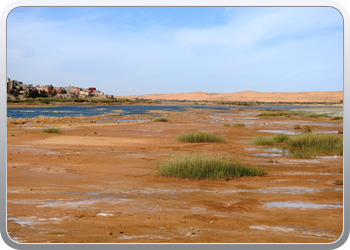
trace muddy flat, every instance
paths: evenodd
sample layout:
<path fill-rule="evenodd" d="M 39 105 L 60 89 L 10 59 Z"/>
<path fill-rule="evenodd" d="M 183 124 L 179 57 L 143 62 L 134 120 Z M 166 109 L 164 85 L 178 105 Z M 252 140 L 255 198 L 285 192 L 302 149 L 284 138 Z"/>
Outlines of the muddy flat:
<path fill-rule="evenodd" d="M 236 109 L 212 114 L 210 110 L 192 112 L 189 108 L 186 112 L 164 112 L 169 122 L 154 122 L 150 120 L 114 123 L 91 123 L 84 121 L 50 121 L 22 124 L 7 124 L 7 228 L 10 236 L 15 242 L 36 243 L 250 243 L 330 243 L 336 241 L 343 233 L 343 186 L 336 183 L 343 178 L 343 157 L 329 154 L 310 159 L 296 159 L 288 157 L 280 149 L 253 145 L 250 140 L 256 135 L 273 135 L 277 133 L 296 134 L 300 132 L 293 125 L 308 126 L 314 131 L 342 136 L 338 131 L 343 129 L 342 120 L 332 120 L 326 117 L 312 118 L 293 116 L 264 117 L 258 115 L 260 111 L 248 110 L 240 111 Z M 230 155 L 243 163 L 266 169 L 267 175 L 258 177 L 243 177 L 226 180 L 193 180 L 158 176 L 158 165 L 179 154 L 194 152 Z M 225 138 L 222 143 L 181 143 L 175 140 L 180 133 L 191 131 L 210 131 Z M 41 131 L 48 126 L 60 128 L 61 134 L 48 134 Z M 235 123 L 245 123 L 245 127 L 224 127 L 224 122 Z M 125 119 L 134 120 L 133 116 Z"/>

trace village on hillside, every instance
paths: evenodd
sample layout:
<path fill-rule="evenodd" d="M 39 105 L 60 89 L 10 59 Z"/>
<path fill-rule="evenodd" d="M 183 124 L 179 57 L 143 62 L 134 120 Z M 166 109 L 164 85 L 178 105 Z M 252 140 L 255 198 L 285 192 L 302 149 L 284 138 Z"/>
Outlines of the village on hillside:
<path fill-rule="evenodd" d="M 95 97 L 102 98 L 113 98 L 113 95 L 106 95 L 102 92 L 94 87 L 84 88 L 77 87 L 73 86 L 63 87 L 55 87 L 51 85 L 42 85 L 44 86 L 29 84 L 24 84 L 23 82 L 16 80 L 12 80 L 9 78 L 7 78 L 7 98 L 9 99 L 45 97 L 59 98 L 63 99 L 72 98 L 91 98 Z"/>

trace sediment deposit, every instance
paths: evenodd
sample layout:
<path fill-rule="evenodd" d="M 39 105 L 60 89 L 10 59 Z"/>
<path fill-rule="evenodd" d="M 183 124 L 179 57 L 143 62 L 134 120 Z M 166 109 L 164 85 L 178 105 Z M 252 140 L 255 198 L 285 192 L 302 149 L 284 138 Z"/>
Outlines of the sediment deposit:
<path fill-rule="evenodd" d="M 163 113 L 169 122 L 152 122 L 153 115 L 123 117 L 126 122 L 98 122 L 101 117 L 79 118 L 33 118 L 25 120 L 8 119 L 7 137 L 7 227 L 9 235 L 15 242 L 48 243 L 140 243 L 144 242 L 167 243 L 326 243 L 335 242 L 343 233 L 343 185 L 338 185 L 343 178 L 343 156 L 323 155 L 313 159 L 291 159 L 275 149 L 252 145 L 251 140 L 254 135 L 272 135 L 276 133 L 295 132 L 294 125 L 308 126 L 314 131 L 333 133 L 344 128 L 341 120 L 331 120 L 325 117 L 307 118 L 296 116 L 261 117 L 256 109 L 240 111 L 233 109 L 228 111 L 190 110 L 186 112 Z M 243 177 L 230 180 L 194 180 L 159 177 L 157 173 L 157 165 L 179 154 L 192 152 L 223 154 L 237 158 L 243 163 L 266 169 L 268 175 L 259 177 Z M 189 131 L 210 131 L 225 137 L 225 143 L 181 143 L 174 140 L 178 134 Z M 61 134 L 46 134 L 41 131 L 47 127 L 61 128 Z M 224 122 L 245 122 L 245 127 L 223 127 Z"/>

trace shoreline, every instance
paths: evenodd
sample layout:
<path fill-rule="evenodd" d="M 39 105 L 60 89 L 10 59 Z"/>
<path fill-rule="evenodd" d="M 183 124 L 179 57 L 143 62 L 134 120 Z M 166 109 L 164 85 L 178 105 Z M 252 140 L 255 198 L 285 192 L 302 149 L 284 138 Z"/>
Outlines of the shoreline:
<path fill-rule="evenodd" d="M 262 106 L 270 106 L 268 105 L 275 106 L 281 105 L 304 106 L 312 106 L 323 107 L 327 106 L 336 107 L 343 107 L 343 104 L 326 103 L 324 104 L 298 103 L 284 103 L 276 102 L 258 103 L 260 104 L 251 103 L 255 105 L 235 105 L 215 103 L 210 102 L 203 104 L 199 104 L 195 101 L 181 102 L 171 102 L 166 101 L 166 102 L 157 103 L 151 102 L 145 102 L 139 103 L 135 102 L 111 103 L 89 103 L 91 102 L 86 103 L 64 102 L 56 102 L 47 104 L 35 103 L 31 104 L 23 102 L 24 103 L 7 104 L 7 108 L 32 108 L 30 107 L 37 108 L 47 107 L 66 106 L 115 106 L 136 105 L 140 105 L 145 106 L 149 105 L 156 106 L 241 106 L 242 108 L 246 107 L 255 106 L 257 107 Z"/>

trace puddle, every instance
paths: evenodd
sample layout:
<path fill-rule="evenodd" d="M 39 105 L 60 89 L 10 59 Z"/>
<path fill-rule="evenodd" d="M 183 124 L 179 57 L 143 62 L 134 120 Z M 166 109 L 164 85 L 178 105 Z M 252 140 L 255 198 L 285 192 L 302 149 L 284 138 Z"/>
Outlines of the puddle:
<path fill-rule="evenodd" d="M 342 128 L 343 124 L 335 123 L 327 123 L 315 122 L 307 121 L 307 123 L 288 122 L 274 122 L 272 123 L 279 124 L 290 124 L 295 125 L 297 124 L 303 127 L 303 126 L 307 126 L 307 125 L 311 126 L 315 125 L 314 126 L 318 125 L 316 126 L 341 126 Z"/>
<path fill-rule="evenodd" d="M 30 220 L 24 220 L 25 217 L 21 218 L 23 219 L 12 217 L 7 217 L 7 220 L 14 222 L 22 226 L 23 228 L 26 225 L 31 225 L 35 224 L 34 222 L 30 221 L 31 219 L 35 218 L 37 217 L 26 217 L 27 219 L 29 218 Z"/>
<path fill-rule="evenodd" d="M 233 114 L 230 115 L 234 116 L 256 116 L 260 114 L 261 113 L 237 113 Z"/>
<path fill-rule="evenodd" d="M 98 213 L 97 216 L 113 216 L 114 214 Z"/>
<path fill-rule="evenodd" d="M 282 208 L 291 208 L 310 209 L 314 209 L 333 208 L 343 208 L 343 205 L 339 205 L 323 204 L 317 204 L 305 202 L 269 202 L 271 203 L 266 203 L 266 206 L 270 208 L 275 208 L 273 207 Z"/>
<path fill-rule="evenodd" d="M 7 220 L 10 221 L 14 222 L 22 226 L 22 227 L 27 226 L 29 226 L 37 224 L 54 223 L 59 223 L 59 222 L 68 217 L 58 218 L 38 218 L 35 216 L 31 216 L 29 217 L 7 217 Z"/>
<path fill-rule="evenodd" d="M 271 154 L 267 153 L 263 153 L 259 154 L 251 154 L 251 156 L 259 156 L 268 157 L 272 157 L 285 156 L 282 154 L 273 154 L 269 153 Z"/>
<path fill-rule="evenodd" d="M 304 231 L 310 231 L 325 232 L 335 232 L 334 230 L 330 230 L 314 229 L 306 228 L 299 226 L 296 225 L 292 226 L 287 225 L 283 225 L 284 227 L 295 228 L 300 229 Z"/>
<path fill-rule="evenodd" d="M 310 229 L 303 228 L 298 226 L 294 226 L 292 227 L 287 225 L 279 226 L 274 226 L 260 225 L 258 226 L 250 226 L 249 228 L 258 230 L 271 231 L 275 234 L 276 233 L 286 233 L 290 234 L 299 235 L 299 236 L 304 235 L 310 237 L 321 237 L 336 238 L 338 237 L 328 233 L 335 232 L 331 230 Z"/>
<path fill-rule="evenodd" d="M 121 123 L 126 122 L 124 123 L 131 122 L 139 122 L 142 120 L 111 120 L 113 121 L 109 120 L 99 120 L 95 122 L 97 123 L 101 123 L 116 122 L 123 122 Z"/>
<path fill-rule="evenodd" d="M 261 189 L 256 189 L 246 190 L 248 189 L 240 190 L 233 190 L 213 191 L 206 191 L 204 192 L 219 193 L 239 193 L 243 192 L 260 193 L 280 194 L 299 194 L 312 193 L 328 191 L 341 191 L 341 189 L 338 190 L 334 189 L 316 189 L 301 187 L 273 187 L 269 188 Z"/>
<path fill-rule="evenodd" d="M 118 131 L 116 132 L 125 131 L 135 131 L 139 132 L 137 131 L 144 132 L 161 132 L 165 130 L 156 130 L 152 129 L 154 130 L 140 129 L 112 129 L 109 131 Z"/>
<path fill-rule="evenodd" d="M 27 151 L 25 152 L 31 151 L 37 155 L 42 154 L 46 154 L 55 155 L 59 154 L 57 152 L 44 149 L 38 147 L 34 147 L 30 145 L 7 145 L 7 149 L 13 151 Z"/>
<path fill-rule="evenodd" d="M 76 195 L 91 196 L 97 196 L 95 197 L 84 198 L 76 199 L 63 199 L 41 200 L 37 200 L 15 201 L 10 201 L 13 203 L 21 203 L 25 204 L 30 203 L 35 203 L 40 205 L 36 206 L 37 207 L 68 207 L 75 208 L 81 206 L 85 206 L 104 201 L 107 201 L 113 204 L 123 202 L 121 201 L 125 200 L 119 197 L 112 196 L 111 194 L 101 194 L 98 192 L 68 192 L 64 191 L 58 192 L 51 192 L 49 191 L 45 193 L 50 193 L 55 194 L 53 193 L 70 194 Z M 118 202 L 115 201 L 118 200 Z M 101 197 L 98 196 L 103 196 Z"/>
<path fill-rule="evenodd" d="M 274 133 L 279 134 L 277 133 L 289 134 L 294 135 L 298 134 L 302 134 L 303 132 L 290 131 L 278 130 L 259 130 L 259 132 L 263 132 Z"/>
<path fill-rule="evenodd" d="M 338 130 L 333 130 L 335 131 L 314 131 L 317 133 L 338 133 Z"/>
<path fill-rule="evenodd" d="M 330 173 L 326 172 L 328 173 L 324 172 L 281 172 L 281 174 L 290 175 L 343 175 L 340 173 Z"/>
<path fill-rule="evenodd" d="M 156 235 L 144 235 L 130 236 L 122 235 L 124 236 L 117 238 L 120 239 L 132 239 L 141 238 L 156 239 L 170 239 L 172 238 L 168 238 Z"/>
<path fill-rule="evenodd" d="M 268 152 L 274 152 L 272 153 L 268 153 L 252 154 L 252 156 L 256 156 L 271 157 L 286 156 L 290 154 L 289 150 L 288 149 L 276 148 L 277 147 L 263 148 L 256 147 L 254 148 L 245 148 L 245 150 L 260 150 Z"/>
<path fill-rule="evenodd" d="M 45 200 L 46 204 L 40 205 L 35 207 L 62 207 L 77 208 L 85 206 L 91 206 L 97 203 L 102 202 L 104 201 L 109 203 L 110 204 L 117 204 L 126 201 L 126 199 L 122 199 L 114 197 L 108 196 L 110 197 L 91 198 L 72 200 Z"/>

